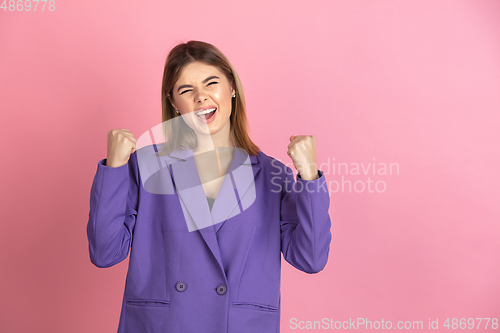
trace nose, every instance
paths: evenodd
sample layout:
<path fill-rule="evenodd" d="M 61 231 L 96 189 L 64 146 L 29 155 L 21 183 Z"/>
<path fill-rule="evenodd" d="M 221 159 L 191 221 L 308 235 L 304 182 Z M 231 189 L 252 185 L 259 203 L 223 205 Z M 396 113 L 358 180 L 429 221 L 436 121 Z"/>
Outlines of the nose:
<path fill-rule="evenodd" d="M 197 89 L 197 91 L 195 95 L 195 100 L 198 102 L 203 102 L 207 99 L 207 95 L 204 89 Z"/>

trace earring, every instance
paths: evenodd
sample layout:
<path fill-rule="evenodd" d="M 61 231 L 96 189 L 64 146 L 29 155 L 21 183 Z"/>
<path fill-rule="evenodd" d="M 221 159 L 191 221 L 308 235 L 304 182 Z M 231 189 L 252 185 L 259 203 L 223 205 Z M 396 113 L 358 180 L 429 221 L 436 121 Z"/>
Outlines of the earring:
<path fill-rule="evenodd" d="M 232 97 L 234 98 L 236 96 L 235 93 Z"/>
<path fill-rule="evenodd" d="M 176 110 L 177 113 L 179 113 L 179 110 Z"/>

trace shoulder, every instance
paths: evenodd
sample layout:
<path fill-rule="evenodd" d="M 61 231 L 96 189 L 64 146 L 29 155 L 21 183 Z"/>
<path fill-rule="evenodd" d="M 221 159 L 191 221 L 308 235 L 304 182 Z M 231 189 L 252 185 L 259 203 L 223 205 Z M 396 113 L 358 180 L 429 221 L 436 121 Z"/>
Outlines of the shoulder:
<path fill-rule="evenodd" d="M 291 168 L 287 166 L 280 160 L 267 154 L 262 151 L 259 151 L 257 157 L 259 163 L 264 169 L 268 169 L 271 173 L 275 174 L 280 173 L 287 172 L 291 171 Z"/>

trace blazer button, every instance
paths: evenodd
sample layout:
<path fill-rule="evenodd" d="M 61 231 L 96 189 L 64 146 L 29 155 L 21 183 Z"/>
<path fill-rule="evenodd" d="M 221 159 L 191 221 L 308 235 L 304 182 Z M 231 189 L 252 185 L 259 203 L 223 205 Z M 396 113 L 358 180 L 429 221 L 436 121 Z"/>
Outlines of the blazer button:
<path fill-rule="evenodd" d="M 185 282 L 177 282 L 175 287 L 177 291 L 182 292 L 186 290 L 187 288 L 187 286 Z"/>
<path fill-rule="evenodd" d="M 224 295 L 226 293 L 227 289 L 227 287 L 226 286 L 221 284 L 222 285 L 217 286 L 216 290 L 218 295 Z"/>

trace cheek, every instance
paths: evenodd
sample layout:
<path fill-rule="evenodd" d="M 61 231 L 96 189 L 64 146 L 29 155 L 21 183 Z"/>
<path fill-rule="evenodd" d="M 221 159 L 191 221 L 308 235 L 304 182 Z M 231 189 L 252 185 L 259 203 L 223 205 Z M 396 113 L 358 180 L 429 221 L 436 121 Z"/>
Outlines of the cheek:
<path fill-rule="evenodd" d="M 218 103 L 230 104 L 230 97 L 231 99 L 229 88 L 222 85 L 217 90 L 216 92 L 215 90 L 213 95 L 215 99 L 216 98 Z"/>
<path fill-rule="evenodd" d="M 193 106 L 192 102 L 189 101 L 185 99 L 181 100 L 178 105 L 181 109 L 182 108 L 186 110 L 190 110 L 194 107 Z"/>
<path fill-rule="evenodd" d="M 231 96 L 226 92 L 222 92 L 218 94 L 217 99 L 217 103 L 222 106 L 229 110 L 231 107 Z"/>
<path fill-rule="evenodd" d="M 214 100 L 218 103 L 220 103 L 222 100 L 222 96 L 220 92 L 221 91 L 217 91 L 212 94 L 214 95 L 212 95 Z"/>

